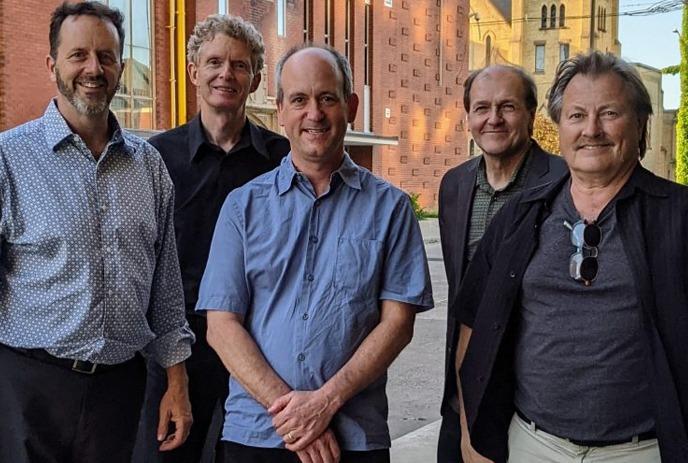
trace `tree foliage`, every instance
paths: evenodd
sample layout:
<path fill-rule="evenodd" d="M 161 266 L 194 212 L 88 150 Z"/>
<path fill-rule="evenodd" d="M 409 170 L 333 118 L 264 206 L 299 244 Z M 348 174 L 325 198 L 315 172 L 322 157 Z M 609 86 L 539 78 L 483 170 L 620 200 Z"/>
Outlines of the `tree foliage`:
<path fill-rule="evenodd" d="M 539 111 L 536 115 L 534 124 L 533 137 L 544 150 L 553 153 L 559 153 L 559 142 L 558 129 L 551 119 Z"/>
<path fill-rule="evenodd" d="M 680 70 L 680 64 L 678 65 L 673 65 L 665 67 L 661 69 L 662 74 L 673 75 L 679 74 Z"/>
<path fill-rule="evenodd" d="M 683 184 L 688 184 L 688 4 L 684 4 L 683 8 L 682 25 L 682 30 L 679 37 L 681 61 L 680 64 L 680 102 L 677 116 L 676 137 L 677 142 L 676 151 L 676 181 Z"/>

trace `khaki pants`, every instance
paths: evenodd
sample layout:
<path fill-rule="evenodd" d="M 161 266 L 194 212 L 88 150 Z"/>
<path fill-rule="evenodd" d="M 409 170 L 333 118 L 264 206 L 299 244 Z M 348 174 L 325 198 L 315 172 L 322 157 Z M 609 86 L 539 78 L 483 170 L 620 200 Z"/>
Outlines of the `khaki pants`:
<path fill-rule="evenodd" d="M 601 447 L 587 447 L 574 444 L 565 439 L 551 435 L 525 422 L 515 414 L 511 422 L 509 430 L 509 463 L 661 463 L 657 438 L 648 440 Z"/>

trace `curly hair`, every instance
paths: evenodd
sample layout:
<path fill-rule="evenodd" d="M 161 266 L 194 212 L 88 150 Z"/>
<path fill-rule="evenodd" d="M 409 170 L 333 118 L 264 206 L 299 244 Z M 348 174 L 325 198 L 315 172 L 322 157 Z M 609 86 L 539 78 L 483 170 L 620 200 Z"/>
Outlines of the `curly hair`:
<path fill-rule="evenodd" d="M 265 49 L 263 39 L 261 35 L 251 23 L 238 16 L 215 14 L 209 16 L 205 19 L 196 25 L 188 41 L 187 48 L 187 61 L 198 64 L 199 52 L 201 46 L 205 43 L 213 40 L 216 34 L 221 33 L 245 43 L 249 49 L 251 54 L 251 60 L 254 74 L 258 74 L 262 69 L 264 65 L 264 57 Z"/>

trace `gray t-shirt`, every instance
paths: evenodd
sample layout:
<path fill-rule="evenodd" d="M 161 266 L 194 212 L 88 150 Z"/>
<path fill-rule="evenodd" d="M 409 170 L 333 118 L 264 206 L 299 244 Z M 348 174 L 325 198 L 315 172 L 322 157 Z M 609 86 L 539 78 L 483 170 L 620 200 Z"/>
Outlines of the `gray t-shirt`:
<path fill-rule="evenodd" d="M 643 333 L 643 318 L 628 260 L 621 239 L 613 202 L 600 215 L 598 221 L 602 234 L 598 257 L 599 267 L 597 278 L 589 287 L 569 276 L 569 258 L 577 249 L 571 244 L 570 231 L 564 224 L 565 220 L 572 224 L 580 219 L 570 195 L 569 185 L 565 185 L 553 203 L 551 213 L 540 229 L 540 243 L 525 273 L 522 285 L 522 307 L 519 313 L 518 337 L 515 352 L 516 393 L 515 404 L 522 412 L 543 429 L 557 436 L 580 440 L 613 440 L 626 438 L 652 429 L 654 425 L 646 367 L 649 347 Z"/>

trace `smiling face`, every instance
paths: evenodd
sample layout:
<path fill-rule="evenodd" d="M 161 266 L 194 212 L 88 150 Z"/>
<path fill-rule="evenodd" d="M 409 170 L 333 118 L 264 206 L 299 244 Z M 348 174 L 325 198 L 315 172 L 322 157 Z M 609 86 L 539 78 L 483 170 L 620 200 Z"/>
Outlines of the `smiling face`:
<path fill-rule="evenodd" d="M 639 143 L 646 121 L 638 118 L 631 101 L 624 80 L 612 72 L 598 76 L 578 74 L 574 76 L 564 90 L 559 125 L 560 148 L 572 174 L 578 176 L 592 176 L 606 182 L 622 177 L 639 161 Z"/>
<path fill-rule="evenodd" d="M 204 43 L 199 50 L 197 63 L 192 62 L 188 64 L 188 70 L 191 82 L 199 89 L 201 112 L 215 111 L 220 112 L 244 112 L 247 97 L 258 88 L 261 78 L 260 74 L 254 74 L 251 59 L 251 52 L 244 42 L 230 37 L 223 33 L 217 33 L 212 40 Z"/>
<path fill-rule="evenodd" d="M 68 120 L 73 116 L 101 117 L 106 116 L 111 101 L 117 89 L 123 68 L 120 57 L 119 39 L 116 28 L 111 22 L 89 15 L 68 16 L 61 25 L 59 36 L 59 43 L 55 59 L 48 55 L 47 62 L 52 82 L 56 82 L 59 92 L 57 99 L 58 108 Z"/>
<path fill-rule="evenodd" d="M 470 104 L 468 114 L 468 126 L 474 140 L 487 156 L 504 157 L 514 156 L 523 152 L 529 144 L 530 136 L 534 119 L 534 113 L 526 108 L 524 83 L 521 78 L 515 73 L 503 68 L 490 68 L 480 73 L 473 82 L 470 91 Z"/>
<path fill-rule="evenodd" d="M 284 127 L 291 144 L 292 159 L 297 166 L 302 162 L 307 162 L 337 166 L 341 161 L 344 151 L 344 138 L 347 128 L 347 123 L 354 120 L 358 102 L 356 95 L 351 95 L 348 99 L 344 97 L 342 76 L 334 58 L 328 51 L 316 48 L 307 48 L 297 52 L 287 59 L 282 70 L 281 79 L 283 98 L 278 103 L 278 117 L 280 125 Z"/>

